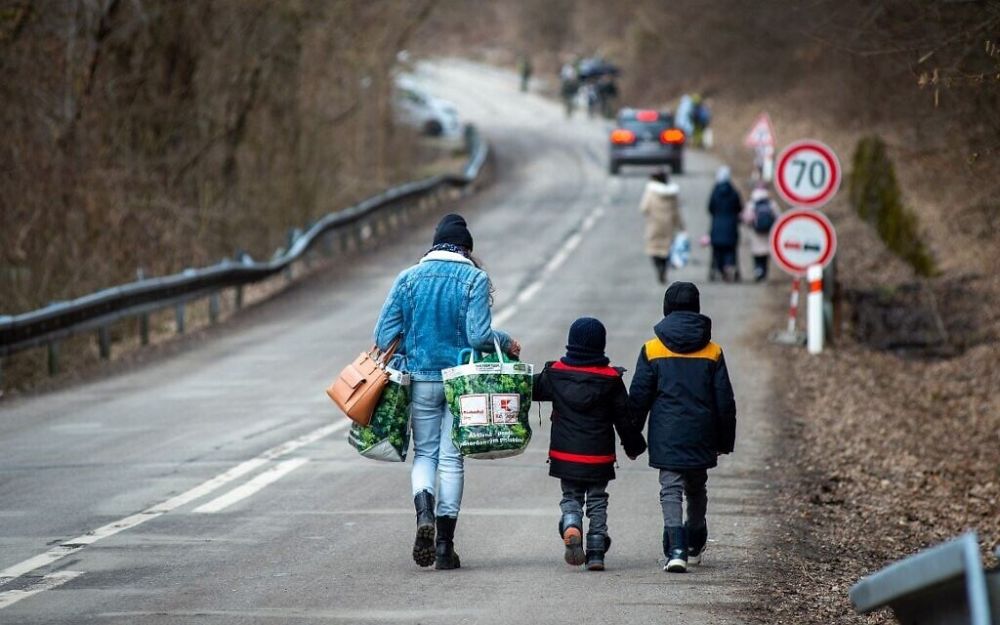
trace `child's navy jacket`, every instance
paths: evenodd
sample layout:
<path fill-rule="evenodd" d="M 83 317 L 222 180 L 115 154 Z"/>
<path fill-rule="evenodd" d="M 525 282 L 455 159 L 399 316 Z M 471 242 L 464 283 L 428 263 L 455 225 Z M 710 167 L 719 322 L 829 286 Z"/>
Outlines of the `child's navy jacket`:
<path fill-rule="evenodd" d="M 676 311 L 671 313 L 654 327 L 656 338 L 649 341 L 641 349 L 629 392 L 629 401 L 637 427 L 641 430 L 649 413 L 649 463 L 652 467 L 672 470 L 705 469 L 717 466 L 717 453 L 731 453 L 735 444 L 736 406 L 722 350 L 711 338 L 711 319 L 695 312 Z"/>
<path fill-rule="evenodd" d="M 629 414 L 626 389 L 619 369 L 606 366 L 576 367 L 558 361 L 546 363 L 542 372 L 534 376 L 533 400 L 553 402 L 551 436 L 549 455 L 551 476 L 585 482 L 604 482 L 615 478 L 615 428 L 628 455 L 638 456 L 646 447 L 640 430 L 633 424 Z"/>

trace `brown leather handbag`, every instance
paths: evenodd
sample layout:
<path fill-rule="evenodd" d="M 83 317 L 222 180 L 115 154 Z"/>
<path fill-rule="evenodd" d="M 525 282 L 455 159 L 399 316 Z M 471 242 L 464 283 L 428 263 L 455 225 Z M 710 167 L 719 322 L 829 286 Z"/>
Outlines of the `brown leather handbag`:
<path fill-rule="evenodd" d="M 356 360 L 346 366 L 326 390 L 327 395 L 344 412 L 346 416 L 362 426 L 368 425 L 384 389 L 388 383 L 389 375 L 386 369 L 386 365 L 396 351 L 400 339 L 396 338 L 385 352 L 381 352 L 376 345 L 367 352 L 361 353 Z"/>

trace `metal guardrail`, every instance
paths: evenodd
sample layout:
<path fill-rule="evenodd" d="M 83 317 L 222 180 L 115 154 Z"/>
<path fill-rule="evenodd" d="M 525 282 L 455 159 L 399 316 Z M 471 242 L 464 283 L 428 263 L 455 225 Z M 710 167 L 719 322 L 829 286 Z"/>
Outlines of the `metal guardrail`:
<path fill-rule="evenodd" d="M 398 221 L 400 211 L 408 211 L 424 200 L 446 189 L 467 187 L 477 179 L 488 155 L 488 147 L 473 126 L 466 126 L 465 140 L 469 158 L 460 174 L 445 174 L 399 185 L 350 207 L 326 215 L 301 232 L 296 231 L 289 235 L 289 245 L 269 261 L 258 262 L 245 255 L 235 260 L 226 259 L 213 266 L 186 270 L 181 273 L 138 281 L 109 288 L 68 301 L 55 303 L 40 309 L 12 316 L 0 314 L 0 358 L 31 348 L 48 345 L 50 374 L 55 372 L 55 346 L 59 340 L 88 331 L 97 330 L 101 357 L 108 358 L 110 349 L 109 324 L 124 318 L 139 316 L 143 344 L 148 343 L 148 313 L 176 306 L 178 332 L 184 332 L 183 303 L 208 297 L 210 317 L 214 323 L 218 315 L 218 294 L 221 289 L 236 287 L 236 307 L 242 306 L 242 287 L 290 270 L 295 262 L 308 260 L 307 254 L 320 245 L 329 252 L 334 231 L 352 235 L 359 243 L 373 232 L 377 234 Z"/>
<path fill-rule="evenodd" d="M 849 595 L 858 613 L 867 613 L 883 607 L 890 607 L 898 621 L 905 625 L 1000 625 L 1000 569 L 984 572 L 976 534 L 971 532 L 952 540 L 895 563 L 861 580 L 852 587 Z"/>

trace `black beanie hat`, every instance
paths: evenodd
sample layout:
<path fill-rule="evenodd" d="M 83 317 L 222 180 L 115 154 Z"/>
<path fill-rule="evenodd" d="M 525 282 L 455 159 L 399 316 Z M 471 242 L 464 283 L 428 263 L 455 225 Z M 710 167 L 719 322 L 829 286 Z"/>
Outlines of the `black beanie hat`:
<path fill-rule="evenodd" d="M 603 324 L 595 318 L 584 317 L 576 320 L 570 327 L 566 354 L 561 360 L 566 364 L 574 366 L 606 366 L 610 362 L 604 353 L 606 342 L 606 330 Z"/>
<path fill-rule="evenodd" d="M 434 236 L 433 245 L 444 244 L 449 244 L 461 246 L 471 251 L 473 248 L 473 238 L 467 227 L 466 221 L 460 215 L 454 214 L 448 214 L 442 218 L 436 228 Z"/>
<path fill-rule="evenodd" d="M 663 308 L 664 317 L 675 311 L 686 311 L 700 313 L 700 295 L 698 289 L 693 283 L 687 282 L 673 282 L 665 292 Z"/>

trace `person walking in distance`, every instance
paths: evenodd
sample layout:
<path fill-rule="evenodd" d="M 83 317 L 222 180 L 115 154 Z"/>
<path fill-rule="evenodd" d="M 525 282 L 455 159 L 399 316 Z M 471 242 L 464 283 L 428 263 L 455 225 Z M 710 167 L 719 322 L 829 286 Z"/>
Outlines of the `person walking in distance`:
<path fill-rule="evenodd" d="M 562 494 L 559 533 L 565 548 L 564 560 L 573 566 L 586 563 L 588 570 L 605 570 L 604 559 L 611 543 L 607 528 L 608 484 L 615 476 L 615 429 L 628 457 L 635 460 L 647 446 L 640 432 L 633 424 L 629 414 L 626 389 L 622 379 L 623 369 L 610 367 L 605 351 L 607 330 L 599 320 L 583 316 L 570 326 L 565 355 L 558 361 L 546 363 L 542 372 L 534 376 L 533 400 L 553 402 L 549 458 L 549 475 L 560 479 Z M 583 513 L 585 508 L 590 522 L 586 538 L 586 553 L 583 546 Z"/>
<path fill-rule="evenodd" d="M 686 572 L 688 563 L 699 564 L 707 541 L 707 470 L 716 466 L 718 455 L 731 453 L 734 449 L 736 422 L 736 406 L 722 348 L 711 340 L 711 319 L 700 313 L 700 295 L 696 286 L 688 282 L 675 282 L 666 290 L 663 307 L 664 317 L 654 328 L 655 336 L 641 348 L 629 392 L 629 401 L 632 417 L 640 431 L 648 418 L 649 422 L 647 437 L 650 466 L 659 469 L 660 499 L 664 524 L 662 543 L 666 572 Z M 683 520 L 683 501 L 687 498 L 687 522 Z"/>
<path fill-rule="evenodd" d="M 767 279 L 770 250 L 770 231 L 781 212 L 777 204 L 770 196 L 767 190 L 763 185 L 759 185 L 751 193 L 750 199 L 745 206 L 741 218 L 749 230 L 750 248 L 754 264 L 754 282 L 761 282 Z"/>
<path fill-rule="evenodd" d="M 720 274 L 726 282 L 738 281 L 739 277 L 737 250 L 739 241 L 739 229 L 740 217 L 743 207 L 739 193 L 731 183 L 729 166 L 722 166 L 717 171 L 715 184 L 710 197 L 708 208 L 711 217 L 710 240 L 712 248 L 713 260 L 709 279 L 713 279 Z"/>
<path fill-rule="evenodd" d="M 521 345 L 505 333 L 491 328 L 492 285 L 480 262 L 472 255 L 473 239 L 465 221 L 460 215 L 448 214 L 440 221 L 434 233 L 433 245 L 417 264 L 400 273 L 385 301 L 374 331 L 375 344 L 384 351 L 398 336 L 402 339 L 397 353 L 402 355 L 411 377 L 411 413 L 414 447 L 414 457 L 411 479 L 417 526 L 412 558 L 422 568 L 434 564 L 436 569 L 460 568 L 460 560 L 454 548 L 454 538 L 464 485 L 464 460 L 453 444 L 451 435 L 453 419 L 445 399 L 441 370 L 453 366 L 464 349 L 493 352 L 495 339 L 502 350 L 517 358 Z"/>
<path fill-rule="evenodd" d="M 640 203 L 640 210 L 645 217 L 645 251 L 652 260 L 657 278 L 661 284 L 665 284 L 671 247 L 675 233 L 684 229 L 679 204 L 679 188 L 677 184 L 669 181 L 667 172 L 661 170 L 652 174 L 645 187 Z"/>

